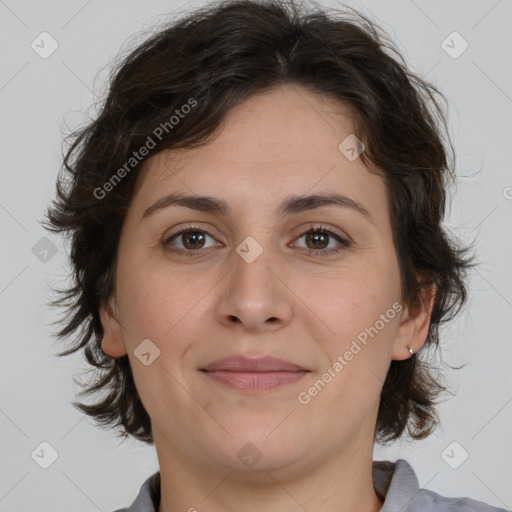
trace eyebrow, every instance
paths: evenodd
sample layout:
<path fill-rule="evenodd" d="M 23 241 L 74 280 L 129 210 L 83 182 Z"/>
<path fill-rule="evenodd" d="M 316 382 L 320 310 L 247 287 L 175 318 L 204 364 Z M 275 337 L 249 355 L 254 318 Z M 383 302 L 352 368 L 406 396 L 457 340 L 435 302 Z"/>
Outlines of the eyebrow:
<path fill-rule="evenodd" d="M 347 196 L 334 193 L 327 193 L 323 194 L 303 195 L 295 195 L 289 196 L 284 200 L 276 211 L 277 216 L 294 214 L 310 210 L 324 206 L 336 206 L 351 209 L 361 214 L 369 221 L 373 224 L 373 220 L 367 209 L 357 201 Z M 173 206 L 180 206 L 203 212 L 226 216 L 231 213 L 231 209 L 225 201 L 209 196 L 188 195 L 181 193 L 172 193 L 161 198 L 145 210 L 142 216 L 141 221 L 157 211 Z"/>

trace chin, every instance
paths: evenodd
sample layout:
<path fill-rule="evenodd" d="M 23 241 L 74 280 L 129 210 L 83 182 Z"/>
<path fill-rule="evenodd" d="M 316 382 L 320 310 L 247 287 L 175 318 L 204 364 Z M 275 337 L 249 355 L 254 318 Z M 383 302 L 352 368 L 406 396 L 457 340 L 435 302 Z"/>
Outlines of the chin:
<path fill-rule="evenodd" d="M 313 451 L 313 447 L 308 447 L 307 437 L 291 436 L 285 431 L 281 432 L 275 428 L 278 423 L 274 423 L 273 429 L 266 429 L 262 436 L 259 429 L 239 429 L 235 431 L 230 430 L 233 436 L 227 443 L 217 442 L 212 446 L 203 448 L 209 453 L 210 465 L 218 471 L 232 473 L 230 479 L 255 482 L 263 482 L 274 481 L 269 474 L 291 477 L 292 473 L 301 474 L 300 466 L 308 459 L 307 453 Z M 226 435 L 222 440 L 227 441 Z"/>

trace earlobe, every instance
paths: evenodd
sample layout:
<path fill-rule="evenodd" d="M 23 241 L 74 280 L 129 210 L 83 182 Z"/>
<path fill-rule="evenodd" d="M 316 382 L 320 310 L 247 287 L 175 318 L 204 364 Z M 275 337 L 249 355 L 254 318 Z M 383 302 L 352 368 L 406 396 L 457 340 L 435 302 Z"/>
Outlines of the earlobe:
<path fill-rule="evenodd" d="M 122 333 L 121 325 L 119 323 L 116 310 L 115 299 L 111 298 L 100 310 L 100 317 L 103 329 L 103 338 L 101 346 L 104 353 L 112 357 L 119 357 L 125 355 L 127 352 Z"/>
<path fill-rule="evenodd" d="M 435 299 L 435 285 L 423 287 L 421 304 L 413 309 L 404 306 L 400 323 L 393 348 L 392 357 L 393 360 L 404 360 L 413 356 L 412 352 L 417 353 L 423 346 L 427 338 L 429 330 L 431 316 Z"/>

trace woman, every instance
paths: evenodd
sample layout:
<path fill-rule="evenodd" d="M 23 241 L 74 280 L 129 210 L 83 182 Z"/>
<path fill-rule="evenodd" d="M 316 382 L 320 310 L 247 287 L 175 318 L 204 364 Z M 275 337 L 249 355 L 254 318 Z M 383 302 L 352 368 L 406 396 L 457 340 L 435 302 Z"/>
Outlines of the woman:
<path fill-rule="evenodd" d="M 417 440 L 428 436 L 436 427 L 435 399 L 443 389 L 421 359 L 421 351 L 439 344 L 439 325 L 456 314 L 466 298 L 464 277 L 471 260 L 442 230 L 447 182 L 453 177 L 445 120 L 433 86 L 410 73 L 383 33 L 361 14 L 349 11 L 337 20 L 319 10 L 309 15 L 292 3 L 233 1 L 198 10 L 153 36 L 130 54 L 114 74 L 107 99 L 98 118 L 78 135 L 67 155 L 56 202 L 48 212 L 48 229 L 71 232 L 75 286 L 64 293 L 73 315 L 59 333 L 63 338 L 80 329 L 77 344 L 61 356 L 83 348 L 88 361 L 103 372 L 86 393 L 109 390 L 98 404 L 77 406 L 103 425 L 120 425 L 122 433 L 156 446 L 160 471 L 147 479 L 134 503 L 123 511 L 228 510 L 324 510 L 349 511 L 501 510 L 470 499 L 444 497 L 420 487 L 409 463 L 372 461 L 373 444 L 409 436 Z"/>

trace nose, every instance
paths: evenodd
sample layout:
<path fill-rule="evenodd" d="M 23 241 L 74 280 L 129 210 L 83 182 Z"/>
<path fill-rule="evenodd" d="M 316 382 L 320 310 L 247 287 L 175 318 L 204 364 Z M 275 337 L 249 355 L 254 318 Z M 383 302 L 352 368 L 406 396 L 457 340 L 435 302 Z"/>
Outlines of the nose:
<path fill-rule="evenodd" d="M 244 257 L 243 249 L 240 253 L 233 251 L 228 264 L 232 264 L 232 269 L 223 281 L 216 310 L 219 322 L 231 328 L 235 324 L 239 324 L 239 328 L 252 333 L 269 330 L 277 330 L 289 323 L 293 313 L 293 294 L 287 284 L 287 276 L 283 266 L 278 265 L 277 259 L 272 257 L 269 250 L 265 250 L 253 260 Z"/>

